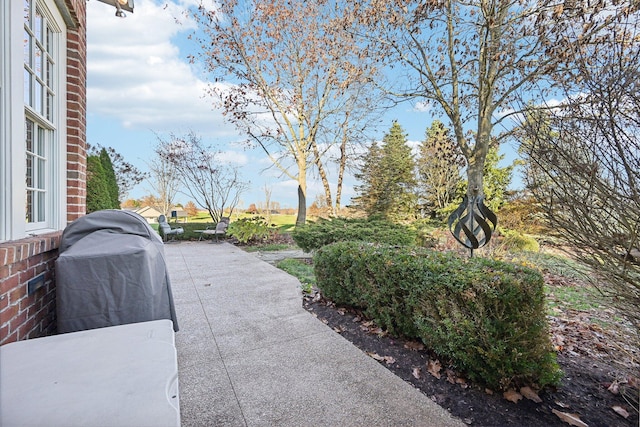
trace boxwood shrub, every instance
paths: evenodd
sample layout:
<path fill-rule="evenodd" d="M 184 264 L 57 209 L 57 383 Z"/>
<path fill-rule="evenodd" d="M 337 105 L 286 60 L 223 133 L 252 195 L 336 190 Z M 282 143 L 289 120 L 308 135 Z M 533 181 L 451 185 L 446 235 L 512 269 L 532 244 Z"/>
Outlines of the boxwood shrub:
<path fill-rule="evenodd" d="M 320 219 L 316 222 L 311 222 L 303 226 L 296 227 L 291 235 L 298 246 L 306 252 L 310 252 L 328 244 L 341 241 L 359 241 L 379 243 L 394 245 L 414 245 L 416 241 L 416 232 L 403 225 L 380 219 L 357 219 L 336 218 L 332 219 Z"/>
<path fill-rule="evenodd" d="M 524 384 L 542 386 L 558 384 L 561 374 L 551 344 L 546 321 L 542 275 L 532 269 L 502 262 L 478 258 L 467 259 L 418 247 L 395 247 L 356 242 L 339 242 L 319 249 L 314 257 L 317 285 L 326 296 L 337 303 L 359 308 L 379 325 L 392 333 L 420 339 L 439 356 L 446 358 L 472 380 L 497 390 Z"/>

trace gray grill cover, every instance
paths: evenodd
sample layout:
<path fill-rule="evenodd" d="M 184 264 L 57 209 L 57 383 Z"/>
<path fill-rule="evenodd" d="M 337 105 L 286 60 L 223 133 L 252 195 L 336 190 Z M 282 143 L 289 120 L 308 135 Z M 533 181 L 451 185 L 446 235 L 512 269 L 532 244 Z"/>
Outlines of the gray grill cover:
<path fill-rule="evenodd" d="M 163 242 L 143 217 L 130 211 L 104 210 L 89 214 L 74 221 L 63 232 L 60 247 L 60 255 L 56 262 L 57 322 L 58 332 L 63 333 L 133 323 L 164 319 L 172 320 L 175 332 L 178 327 L 169 277 L 166 267 Z"/>

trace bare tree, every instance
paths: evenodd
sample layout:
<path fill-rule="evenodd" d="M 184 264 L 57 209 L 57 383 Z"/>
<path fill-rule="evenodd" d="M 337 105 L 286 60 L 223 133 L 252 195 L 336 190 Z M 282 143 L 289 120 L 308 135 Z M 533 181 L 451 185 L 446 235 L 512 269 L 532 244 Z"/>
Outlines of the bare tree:
<path fill-rule="evenodd" d="M 640 14 L 630 9 L 628 14 L 608 33 L 603 33 L 598 43 L 576 53 L 575 60 L 578 64 L 577 79 L 564 83 L 565 99 L 557 106 L 530 106 L 520 133 L 521 150 L 527 160 L 527 184 L 545 211 L 552 227 L 573 250 L 577 257 L 592 268 L 600 290 L 611 297 L 622 313 L 640 329 L 640 62 Z"/>
<path fill-rule="evenodd" d="M 171 134 L 168 139 L 158 138 L 158 144 L 156 148 L 156 154 L 159 159 L 170 164 L 174 171 L 176 179 L 176 183 L 180 183 L 180 191 L 190 196 L 200 206 L 205 207 L 215 224 L 226 214 L 231 215 L 238 204 L 242 193 L 247 190 L 248 184 L 242 180 L 237 166 L 232 165 L 221 160 L 219 151 L 204 145 L 199 137 L 192 132 L 182 137 Z"/>
<path fill-rule="evenodd" d="M 357 19 L 363 27 L 359 35 L 370 43 L 366 47 L 404 74 L 392 91 L 399 97 L 425 102 L 444 118 L 466 160 L 468 182 L 467 195 L 469 212 L 475 209 L 472 203 L 481 203 L 483 198 L 483 168 L 492 137 L 501 138 L 505 135 L 496 135 L 495 129 L 516 113 L 514 102 L 524 96 L 541 97 L 554 87 L 554 75 L 562 76 L 566 70 L 575 66 L 570 60 L 570 52 L 582 49 L 624 8 L 622 4 L 615 6 L 606 0 L 591 5 L 586 1 L 558 2 L 554 0 L 432 0 L 421 2 L 406 0 L 347 0 L 352 12 L 345 19 Z"/>
<path fill-rule="evenodd" d="M 179 184 L 177 172 L 175 165 L 165 156 L 159 154 L 156 149 L 157 155 L 147 163 L 150 173 L 148 181 L 154 192 L 155 208 L 168 217 L 179 188 Z"/>
<path fill-rule="evenodd" d="M 312 166 L 323 182 L 327 199 L 332 199 L 326 168 L 328 147 L 319 145 L 319 135 L 339 134 L 348 135 L 344 131 L 333 126 L 351 107 L 354 93 L 359 93 L 360 103 L 372 98 L 373 88 L 364 92 L 363 87 L 373 81 L 376 70 L 374 61 L 357 50 L 353 38 L 332 21 L 340 2 L 323 1 L 282 0 L 242 1 L 234 0 L 212 4 L 211 10 L 202 5 L 194 15 L 202 35 L 197 40 L 202 49 L 199 59 L 216 78 L 209 91 L 230 121 L 255 144 L 262 148 L 274 165 L 284 174 L 298 183 L 298 211 L 297 224 L 304 224 L 306 217 L 307 180 Z M 332 144 L 341 139 L 335 136 L 323 138 Z M 351 126 L 356 120 L 345 120 L 345 126 Z M 367 111 L 373 111 L 378 104 L 370 104 Z M 339 151 L 346 155 L 347 149 Z"/>

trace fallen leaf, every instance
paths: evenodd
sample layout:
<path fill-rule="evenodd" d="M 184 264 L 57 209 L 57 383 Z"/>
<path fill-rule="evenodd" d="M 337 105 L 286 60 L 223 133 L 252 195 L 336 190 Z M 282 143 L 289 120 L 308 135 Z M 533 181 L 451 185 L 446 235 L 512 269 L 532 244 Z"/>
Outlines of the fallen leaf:
<path fill-rule="evenodd" d="M 341 308 L 337 309 L 337 311 L 339 314 L 344 316 L 346 312 L 346 309 L 344 308 Z"/>
<path fill-rule="evenodd" d="M 606 389 L 615 395 L 619 394 L 619 386 L 620 384 L 617 379 Z"/>
<path fill-rule="evenodd" d="M 619 415 L 626 419 L 628 418 L 630 414 L 625 409 L 620 406 L 613 406 L 612 409 Z"/>
<path fill-rule="evenodd" d="M 464 378 L 460 377 L 456 377 L 455 382 L 457 384 L 458 384 L 464 389 L 468 388 L 468 386 L 469 386 Z"/>
<path fill-rule="evenodd" d="M 434 360 L 430 359 L 427 363 L 427 369 L 430 374 L 438 379 L 442 378 L 441 377 L 440 372 L 441 368 L 441 364 L 439 360 Z"/>
<path fill-rule="evenodd" d="M 351 320 L 355 323 L 362 321 L 360 320 L 362 319 L 358 316 L 356 316 Z"/>
<path fill-rule="evenodd" d="M 389 365 L 394 363 L 397 361 L 391 356 L 380 356 L 379 354 L 371 352 L 367 352 L 368 355 L 374 359 L 380 362 L 384 362 Z"/>
<path fill-rule="evenodd" d="M 510 402 L 516 403 L 524 397 L 519 393 L 513 389 L 509 389 L 503 393 L 503 397 L 507 400 L 512 401 Z"/>
<path fill-rule="evenodd" d="M 449 369 L 447 369 L 446 372 L 447 377 L 447 381 L 452 384 L 455 384 L 456 382 L 456 376 L 455 372 Z"/>
<path fill-rule="evenodd" d="M 404 348 L 411 350 L 417 351 L 421 351 L 425 349 L 425 347 L 423 343 L 415 341 L 411 341 L 404 344 Z"/>
<path fill-rule="evenodd" d="M 339 325 L 335 327 L 334 326 L 333 330 L 338 333 L 341 333 L 345 331 L 345 329 L 340 325 Z"/>
<path fill-rule="evenodd" d="M 376 353 L 371 352 L 367 352 L 368 355 L 374 359 L 378 361 L 383 361 L 384 359 L 384 357 L 379 355 Z"/>
<path fill-rule="evenodd" d="M 491 395 L 495 394 L 494 393 L 493 390 L 486 388 L 484 389 L 486 390 L 484 390 L 486 394 Z"/>
<path fill-rule="evenodd" d="M 534 390 L 527 386 L 528 387 L 522 387 L 520 390 L 520 394 L 521 394 L 528 399 L 535 402 L 536 403 L 540 403 L 543 401 L 542 400 Z"/>
<path fill-rule="evenodd" d="M 418 367 L 414 367 L 412 371 L 412 375 L 417 379 L 421 379 L 421 369 Z"/>
<path fill-rule="evenodd" d="M 572 414 L 559 411 L 552 409 L 552 412 L 562 420 L 570 425 L 578 427 L 588 427 L 588 425 L 581 420 L 577 414 Z"/>

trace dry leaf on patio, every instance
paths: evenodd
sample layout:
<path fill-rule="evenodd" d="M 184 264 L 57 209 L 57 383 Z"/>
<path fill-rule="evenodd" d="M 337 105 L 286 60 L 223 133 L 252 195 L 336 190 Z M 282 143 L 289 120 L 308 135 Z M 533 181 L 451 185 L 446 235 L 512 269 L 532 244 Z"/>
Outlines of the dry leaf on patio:
<path fill-rule="evenodd" d="M 427 369 L 429 373 L 438 379 L 442 378 L 441 377 L 440 370 L 441 372 L 441 364 L 439 360 L 434 360 L 430 359 L 427 363 Z"/>
<path fill-rule="evenodd" d="M 527 386 L 528 387 L 522 387 L 520 390 L 520 394 L 521 394 L 528 399 L 533 401 L 536 403 L 540 403 L 543 401 L 542 400 L 534 390 Z"/>
<path fill-rule="evenodd" d="M 421 369 L 419 367 L 415 367 L 414 369 L 413 367 L 412 373 L 413 377 L 417 379 L 421 379 Z"/>
<path fill-rule="evenodd" d="M 619 415 L 626 419 L 628 418 L 630 414 L 625 409 L 620 406 L 613 406 L 612 409 Z"/>
<path fill-rule="evenodd" d="M 581 420 L 578 415 L 562 412 L 552 408 L 552 412 L 557 416 L 563 421 L 573 426 L 580 427 L 588 427 L 588 425 Z"/>
<path fill-rule="evenodd" d="M 502 394 L 505 399 L 514 403 L 519 403 L 517 402 L 523 398 L 523 396 L 522 395 L 513 389 L 509 389 Z"/>

